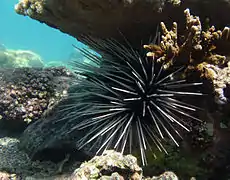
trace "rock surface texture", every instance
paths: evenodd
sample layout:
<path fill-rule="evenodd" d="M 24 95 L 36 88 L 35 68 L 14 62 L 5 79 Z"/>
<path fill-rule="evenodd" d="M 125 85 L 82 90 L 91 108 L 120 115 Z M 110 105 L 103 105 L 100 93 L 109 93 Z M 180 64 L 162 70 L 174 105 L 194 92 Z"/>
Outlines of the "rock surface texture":
<path fill-rule="evenodd" d="M 184 0 L 180 2 L 180 0 L 125 0 L 121 1 L 115 0 L 112 1 L 108 0 L 95 1 L 91 0 L 21 0 L 15 7 L 16 12 L 20 14 L 25 15 L 45 23 L 50 26 L 61 30 L 61 31 L 69 34 L 81 41 L 81 36 L 84 34 L 93 36 L 97 38 L 114 38 L 122 42 L 124 38 L 121 33 L 127 38 L 132 45 L 140 45 L 141 41 L 147 41 L 152 36 L 154 36 L 157 26 L 162 21 L 171 25 L 172 21 L 180 22 L 184 20 L 183 12 L 188 6 L 194 14 L 200 17 L 202 21 L 208 17 L 210 21 L 210 24 L 215 24 L 218 29 L 230 23 L 230 18 L 228 15 L 230 8 L 230 0 Z"/>
<path fill-rule="evenodd" d="M 139 180 L 178 180 L 178 177 L 172 172 L 166 172 L 164 173 L 159 176 L 155 176 L 151 178 L 145 178 L 142 173 L 142 168 L 137 164 L 137 160 L 134 156 L 130 155 L 124 155 L 118 152 L 111 150 L 107 150 L 100 156 L 96 156 L 89 161 L 87 162 L 82 163 L 80 167 L 79 168 L 75 170 L 70 179 L 71 180 L 105 180 Z"/>
<path fill-rule="evenodd" d="M 64 97 L 67 92 L 68 87 L 70 81 L 73 76 L 67 69 L 63 68 L 32 69 L 28 68 L 17 68 L 13 69 L 0 69 L 0 85 L 1 83 L 0 92 L 0 117 L 1 121 L 0 126 L 7 124 L 13 125 L 9 122 L 13 122 L 16 127 L 23 122 L 29 123 L 36 120 L 47 113 Z"/>

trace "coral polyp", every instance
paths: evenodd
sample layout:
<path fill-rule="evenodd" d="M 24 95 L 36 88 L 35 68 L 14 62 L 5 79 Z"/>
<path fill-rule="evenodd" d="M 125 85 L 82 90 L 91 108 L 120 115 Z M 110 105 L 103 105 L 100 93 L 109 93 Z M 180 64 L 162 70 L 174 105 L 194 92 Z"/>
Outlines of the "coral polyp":
<path fill-rule="evenodd" d="M 155 146 L 161 151 L 168 152 L 164 147 L 165 140 L 173 141 L 179 147 L 178 138 L 182 138 L 182 130 L 188 131 L 192 130 L 191 121 L 201 122 L 201 120 L 191 115 L 199 109 L 183 100 L 197 96 L 202 96 L 203 94 L 199 92 L 188 91 L 189 88 L 201 85 L 203 83 L 189 82 L 181 78 L 181 72 L 183 72 L 183 67 L 175 68 L 168 70 L 163 69 L 164 64 L 158 62 L 152 57 L 147 57 L 145 51 L 139 51 L 135 50 L 129 45 L 126 47 L 112 40 L 97 41 L 91 38 L 84 39 L 95 49 L 103 55 L 101 57 L 86 50 L 81 50 L 85 56 L 91 60 L 91 63 L 80 63 L 76 61 L 72 63 L 72 66 L 78 74 L 82 76 L 81 80 L 77 84 L 74 92 L 68 98 L 75 99 L 76 103 L 67 105 L 61 110 L 66 116 L 58 121 L 65 121 L 67 118 L 73 126 L 68 132 L 79 131 L 83 132 L 83 138 L 80 138 L 77 144 L 78 149 L 91 145 L 88 151 L 93 152 L 100 153 L 107 149 L 114 149 L 123 153 L 132 153 L 132 149 L 139 149 L 144 166 L 147 163 L 145 150 L 151 150 Z"/>

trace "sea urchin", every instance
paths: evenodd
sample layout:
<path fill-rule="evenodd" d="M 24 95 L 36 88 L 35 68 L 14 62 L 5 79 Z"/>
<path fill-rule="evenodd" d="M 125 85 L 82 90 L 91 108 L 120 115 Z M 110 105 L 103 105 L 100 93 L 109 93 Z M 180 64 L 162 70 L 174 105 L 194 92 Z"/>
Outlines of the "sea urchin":
<path fill-rule="evenodd" d="M 131 153 L 134 148 L 140 149 L 141 158 L 144 166 L 147 162 L 146 157 L 146 150 L 152 150 L 153 144 L 161 151 L 167 152 L 162 143 L 167 139 L 174 142 L 179 147 L 177 139 L 181 137 L 179 128 L 188 131 L 192 129 L 188 122 L 192 120 L 200 122 L 200 120 L 191 114 L 199 109 L 183 100 L 195 96 L 202 96 L 201 92 L 190 92 L 186 89 L 202 84 L 194 82 L 188 82 L 180 76 L 183 69 L 182 67 L 171 70 L 165 70 L 162 64 L 157 62 L 154 58 L 145 56 L 146 52 L 138 52 L 128 45 L 126 47 L 112 40 L 97 41 L 91 38 L 86 38 L 87 42 L 103 56 L 99 56 L 84 49 L 81 50 L 84 55 L 91 60 L 91 63 L 80 63 L 76 61 L 72 63 L 73 68 L 82 76 L 81 80 L 77 83 L 75 92 L 71 93 L 69 98 L 75 98 L 77 103 L 65 105 L 61 111 L 67 116 L 58 120 L 61 121 L 68 119 L 73 126 L 68 132 L 81 131 L 86 135 L 77 142 L 77 147 L 80 149 L 87 145 L 90 145 L 89 151 L 99 153 L 103 152 L 106 149 L 116 149 L 117 151 Z"/>

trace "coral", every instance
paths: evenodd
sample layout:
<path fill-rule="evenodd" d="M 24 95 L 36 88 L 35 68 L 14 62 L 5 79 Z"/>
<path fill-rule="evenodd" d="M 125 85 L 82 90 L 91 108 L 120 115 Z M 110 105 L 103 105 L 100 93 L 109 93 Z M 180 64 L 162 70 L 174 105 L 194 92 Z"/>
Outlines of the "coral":
<path fill-rule="evenodd" d="M 107 150 L 100 156 L 96 156 L 89 161 L 82 164 L 81 164 L 80 168 L 76 169 L 72 176 L 71 180 L 84 179 L 103 179 L 103 176 L 108 176 L 108 179 L 111 174 L 111 178 L 117 176 L 121 179 L 130 179 L 137 180 L 142 178 L 142 170 L 137 164 L 137 159 L 131 155 L 129 155 L 123 156 L 122 154 L 112 150 Z M 114 173 L 117 172 L 116 174 Z"/>
<path fill-rule="evenodd" d="M 33 67 L 40 68 L 44 66 L 42 59 L 39 55 L 31 51 L 27 50 L 15 50 L 5 49 L 7 50 L 0 51 L 0 67 L 9 68 L 26 67 Z"/>
<path fill-rule="evenodd" d="M 15 9 L 17 13 L 22 14 L 29 15 L 27 16 L 35 17 L 36 14 L 42 14 L 44 10 L 44 5 L 45 1 L 43 0 L 35 1 L 37 0 L 20 0 L 19 4 L 15 5 Z"/>
<path fill-rule="evenodd" d="M 169 172 L 165 172 L 161 175 L 157 177 L 152 177 L 151 180 L 179 180 L 175 173 L 168 171 Z"/>
<path fill-rule="evenodd" d="M 221 104 L 226 104 L 226 102 L 229 102 L 229 96 L 226 96 L 225 92 L 228 88 L 229 90 L 230 82 L 230 62 L 228 62 L 227 65 L 227 67 L 222 68 L 212 64 L 204 63 L 199 64 L 196 68 L 204 73 L 201 75 L 206 77 L 205 78 L 211 79 L 215 92 L 215 99 L 216 103 Z"/>
<path fill-rule="evenodd" d="M 87 162 L 82 163 L 80 167 L 74 171 L 74 172 L 71 177 L 71 180 L 79 180 L 77 179 L 86 180 L 91 180 L 95 179 L 102 180 L 112 179 L 121 180 L 165 180 L 178 180 L 178 177 L 172 172 L 165 172 L 159 176 L 155 176 L 151 178 L 147 178 L 143 177 L 142 170 L 138 165 L 135 157 L 131 155 L 124 155 L 115 151 L 111 150 L 107 150 L 100 156 L 96 156 L 89 161 Z"/>
<path fill-rule="evenodd" d="M 216 31 L 214 26 L 213 26 L 206 30 L 202 30 L 201 21 L 200 23 L 199 17 L 191 15 L 188 8 L 184 12 L 186 17 L 186 21 L 185 32 L 180 37 L 177 33 L 177 23 L 175 22 L 173 23 L 172 30 L 168 30 L 163 22 L 161 23 L 162 33 L 161 41 L 159 45 L 151 44 L 143 46 L 151 52 L 147 52 L 147 56 L 154 57 L 157 61 L 165 63 L 164 64 L 163 68 L 168 69 L 175 65 L 182 65 L 186 67 L 185 74 L 186 72 L 186 76 L 196 73 L 200 75 L 200 79 L 205 79 L 210 81 L 213 87 L 213 89 L 216 95 L 215 98 L 217 103 L 226 103 L 227 99 L 224 95 L 224 89 L 229 83 L 228 79 L 228 75 L 226 72 L 229 60 L 227 57 L 229 53 L 227 49 L 230 47 L 229 40 L 229 35 L 230 29 L 226 27 L 221 31 L 219 30 Z M 227 76 L 224 78 L 225 74 Z"/>
<path fill-rule="evenodd" d="M 179 55 L 178 54 L 180 49 L 177 43 L 177 25 L 178 24 L 174 23 L 173 24 L 172 30 L 168 31 L 164 23 L 162 21 L 161 25 L 163 33 L 162 38 L 162 40 L 159 46 L 155 44 L 145 45 L 144 44 L 144 48 L 152 50 L 149 52 L 147 54 L 148 57 L 153 57 L 158 62 L 164 63 L 163 67 L 165 68 L 163 69 L 168 69 L 173 63 L 174 57 Z"/>
<path fill-rule="evenodd" d="M 15 7 L 16 12 L 23 15 L 28 16 L 43 23 L 45 23 L 52 28 L 56 28 L 74 37 L 81 41 L 81 35 L 91 35 L 96 38 L 102 39 L 107 38 L 111 38 L 115 39 L 119 42 L 125 44 L 124 40 L 120 35 L 117 29 L 124 34 L 133 47 L 139 47 L 141 41 L 146 42 L 152 34 L 151 32 L 156 31 L 158 23 L 162 21 L 168 24 L 172 19 L 177 22 L 181 22 L 182 18 L 183 9 L 187 7 L 191 7 L 193 11 L 197 13 L 203 22 L 208 15 L 212 23 L 218 27 L 222 27 L 230 22 L 230 19 L 228 15 L 230 10 L 230 1 L 226 0 L 207 0 L 203 1 L 193 0 L 188 0 L 184 1 L 178 0 L 105 0 L 98 1 L 86 0 L 64 0 L 60 1 L 50 0 L 20 0 L 18 4 Z"/>
<path fill-rule="evenodd" d="M 29 123 L 34 121 L 38 119 L 43 115 L 51 110 L 66 94 L 69 84 L 68 84 L 70 80 L 73 76 L 67 69 L 63 68 L 48 68 L 43 70 L 41 69 L 17 68 L 15 69 L 1 69 L 0 92 L 0 114 L 2 123 L 6 122 L 13 121 L 15 125 L 19 122 L 24 122 Z"/>
<path fill-rule="evenodd" d="M 11 174 L 4 172 L 0 172 L 0 180 L 17 180 L 17 178 L 16 174 Z"/>

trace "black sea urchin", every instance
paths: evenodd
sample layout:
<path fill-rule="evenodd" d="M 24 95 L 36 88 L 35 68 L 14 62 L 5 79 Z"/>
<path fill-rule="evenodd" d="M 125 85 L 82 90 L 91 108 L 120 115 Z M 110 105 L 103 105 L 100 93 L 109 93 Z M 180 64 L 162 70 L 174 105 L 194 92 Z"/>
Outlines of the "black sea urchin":
<path fill-rule="evenodd" d="M 90 39 L 86 39 L 91 46 L 99 52 L 102 56 L 94 54 L 85 49 L 81 50 L 86 57 L 91 60 L 91 63 L 85 63 L 73 62 L 73 67 L 82 77 L 77 86 L 77 89 L 74 93 L 70 94 L 70 98 L 75 98 L 77 103 L 64 106 L 63 113 L 68 112 L 68 117 L 60 119 L 59 121 L 69 119 L 74 125 L 69 132 L 77 130 L 85 132 L 85 136 L 77 142 L 78 149 L 90 144 L 92 149 L 96 149 L 98 153 L 106 149 L 115 149 L 118 151 L 131 153 L 132 149 L 136 148 L 140 149 L 143 165 L 147 164 L 145 152 L 147 148 L 150 151 L 153 144 L 161 151 L 166 151 L 162 143 L 166 138 L 174 142 L 178 147 L 177 137 L 181 137 L 179 128 L 190 131 L 189 120 L 201 121 L 190 113 L 197 111 L 197 108 L 181 100 L 185 98 L 202 95 L 202 93 L 196 92 L 189 92 L 184 90 L 201 84 L 202 83 L 190 83 L 185 80 L 180 78 L 181 72 L 183 68 L 179 68 L 172 70 L 163 70 L 163 64 L 158 63 L 152 58 L 146 57 L 144 51 L 142 55 L 140 53 L 129 46 L 127 47 L 111 40 L 97 41 Z"/>

